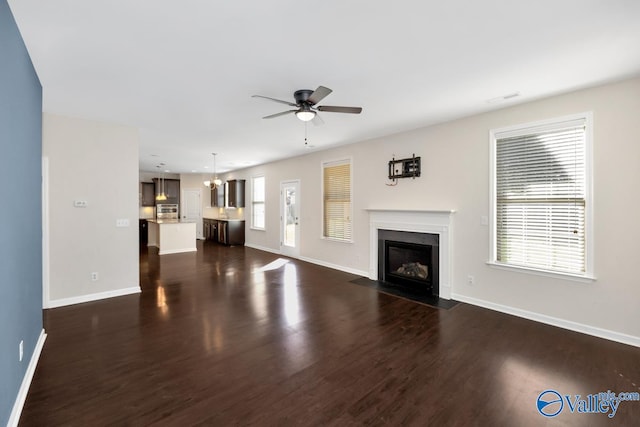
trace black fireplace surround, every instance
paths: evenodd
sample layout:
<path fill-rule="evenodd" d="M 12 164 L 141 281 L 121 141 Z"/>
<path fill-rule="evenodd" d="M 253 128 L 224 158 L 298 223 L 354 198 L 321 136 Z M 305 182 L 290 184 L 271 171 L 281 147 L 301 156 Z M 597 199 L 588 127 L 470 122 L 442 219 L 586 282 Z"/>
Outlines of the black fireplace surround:
<path fill-rule="evenodd" d="M 378 280 L 419 294 L 439 296 L 439 234 L 387 230 L 379 229 L 378 234 Z"/>

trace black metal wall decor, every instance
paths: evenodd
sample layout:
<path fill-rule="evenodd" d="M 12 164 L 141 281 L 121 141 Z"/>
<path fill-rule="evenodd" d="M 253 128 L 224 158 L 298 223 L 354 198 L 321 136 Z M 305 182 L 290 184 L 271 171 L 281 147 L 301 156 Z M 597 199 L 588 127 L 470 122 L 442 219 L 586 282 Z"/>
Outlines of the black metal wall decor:
<path fill-rule="evenodd" d="M 414 155 L 410 158 L 408 158 L 397 160 L 394 157 L 388 164 L 388 178 L 393 181 L 393 184 L 386 184 L 389 185 L 396 185 L 399 178 L 410 178 L 415 179 L 416 177 L 420 177 L 421 165 L 421 158 Z"/>

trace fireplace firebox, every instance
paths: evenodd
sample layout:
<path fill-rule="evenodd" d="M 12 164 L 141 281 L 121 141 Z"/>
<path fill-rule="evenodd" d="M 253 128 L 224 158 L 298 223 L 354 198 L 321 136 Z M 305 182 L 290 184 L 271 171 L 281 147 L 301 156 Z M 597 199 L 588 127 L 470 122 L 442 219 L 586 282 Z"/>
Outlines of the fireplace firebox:
<path fill-rule="evenodd" d="M 438 266 L 439 239 L 437 235 L 426 233 L 421 233 L 387 230 L 379 230 L 379 263 L 379 280 L 405 289 L 415 293 L 438 296 L 439 285 L 438 280 L 439 275 Z"/>
<path fill-rule="evenodd" d="M 418 290 L 431 293 L 432 289 L 431 279 L 432 269 L 431 263 L 432 251 L 431 245 L 427 245 L 386 240 L 385 243 L 385 274 L 384 281 L 397 284 L 414 287 Z"/>

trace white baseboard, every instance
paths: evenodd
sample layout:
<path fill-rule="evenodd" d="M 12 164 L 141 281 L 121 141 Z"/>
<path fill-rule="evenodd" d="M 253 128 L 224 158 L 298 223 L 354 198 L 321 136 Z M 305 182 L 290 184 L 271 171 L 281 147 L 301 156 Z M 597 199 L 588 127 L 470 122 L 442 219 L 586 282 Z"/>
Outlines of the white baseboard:
<path fill-rule="evenodd" d="M 249 243 L 245 243 L 245 246 L 248 247 L 259 250 L 272 253 L 279 255 L 282 255 L 282 253 L 278 250 Z"/>
<path fill-rule="evenodd" d="M 10 415 L 7 425 L 7 427 L 14 427 L 18 425 L 21 414 L 39 359 L 47 336 L 44 329 L 42 329 L 24 376 Z"/>
<path fill-rule="evenodd" d="M 361 276 L 368 277 L 368 271 L 364 271 L 351 268 L 319 260 L 311 258 L 303 257 L 299 257 L 300 260 L 314 264 L 345 272 L 352 274 Z"/>
<path fill-rule="evenodd" d="M 161 255 L 172 254 L 190 252 L 195 252 L 197 251 L 197 247 L 192 247 L 190 248 L 184 248 L 168 250 L 160 250 L 158 254 Z"/>
<path fill-rule="evenodd" d="M 617 332 L 562 319 L 499 304 L 454 293 L 452 299 L 474 305 L 516 316 L 569 330 L 633 346 L 640 347 L 640 337 L 633 336 Z"/>
<path fill-rule="evenodd" d="M 91 294 L 74 297 L 59 299 L 55 300 L 51 300 L 42 308 L 54 308 L 71 305 L 93 301 L 116 297 L 133 294 L 142 292 L 139 286 L 134 287 L 126 288 L 115 290 Z"/>
<path fill-rule="evenodd" d="M 301 256 L 296 258 L 296 259 L 318 265 L 341 271 L 357 275 L 366 277 L 368 276 L 368 272 L 355 269 L 331 263 L 311 258 Z M 245 246 L 255 249 L 280 255 L 283 255 L 280 251 L 265 247 L 248 243 L 245 243 Z"/>

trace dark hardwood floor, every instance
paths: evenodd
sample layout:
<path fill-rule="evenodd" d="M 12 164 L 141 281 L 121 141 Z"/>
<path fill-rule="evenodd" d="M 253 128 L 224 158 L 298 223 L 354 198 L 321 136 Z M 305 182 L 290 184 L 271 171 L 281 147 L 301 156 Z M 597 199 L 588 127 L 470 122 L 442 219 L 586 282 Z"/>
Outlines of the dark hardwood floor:
<path fill-rule="evenodd" d="M 242 247 L 225 247 L 199 241 L 197 253 L 157 256 L 157 249 L 141 252 L 141 294 L 44 311 L 44 323 L 48 336 L 21 417 L 20 426 L 140 426 L 321 425 L 516 426 L 539 425 L 636 425 L 640 417 L 640 402 L 621 402 L 614 419 L 602 414 L 571 413 L 566 405 L 558 417 L 546 420 L 536 409 L 536 399 L 543 390 L 553 389 L 563 394 L 583 396 L 609 390 L 616 392 L 638 392 L 640 384 L 640 349 L 556 328 L 461 303 L 448 310 L 425 306 L 349 282 L 358 277 L 296 260 L 280 263 L 277 255 Z"/>

